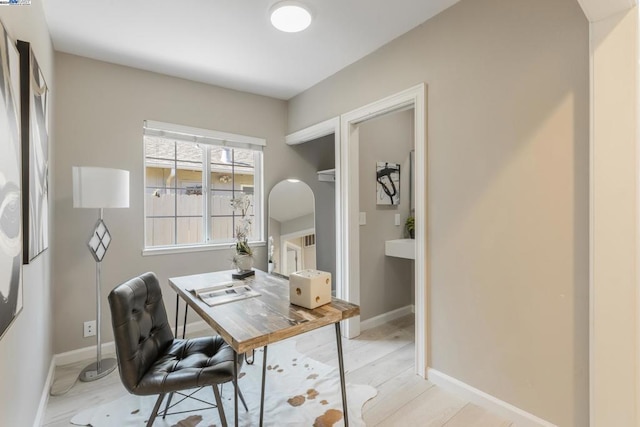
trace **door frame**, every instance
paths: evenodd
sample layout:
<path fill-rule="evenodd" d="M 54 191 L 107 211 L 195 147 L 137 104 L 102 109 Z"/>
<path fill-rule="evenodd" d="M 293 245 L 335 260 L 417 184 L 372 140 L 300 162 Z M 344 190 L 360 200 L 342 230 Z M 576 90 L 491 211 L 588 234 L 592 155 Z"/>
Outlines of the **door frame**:
<path fill-rule="evenodd" d="M 417 375 L 427 379 L 428 355 L 428 300 L 429 278 L 426 273 L 431 259 L 428 251 L 427 192 L 426 85 L 421 83 L 410 88 L 341 115 L 313 125 L 285 136 L 285 142 L 289 145 L 295 145 L 316 139 L 334 133 L 335 155 L 336 233 L 336 296 L 356 304 L 360 303 L 359 262 L 359 230 L 358 169 L 357 140 L 358 124 L 375 117 L 399 110 L 414 108 L 415 168 L 415 210 L 416 232 L 415 293 L 415 371 Z M 352 338 L 360 334 L 360 316 L 344 321 L 343 335 L 348 338 Z"/>
<path fill-rule="evenodd" d="M 428 338 L 428 280 L 427 271 L 430 259 L 428 248 L 427 191 L 426 90 L 426 85 L 423 83 L 341 115 L 341 169 L 343 178 L 340 182 L 340 191 L 342 203 L 340 204 L 342 221 L 340 230 L 343 237 L 340 241 L 342 253 L 347 261 L 342 264 L 342 279 L 340 283 L 348 285 L 337 287 L 337 297 L 358 304 L 360 300 L 359 227 L 359 140 L 358 125 L 367 120 L 392 112 L 414 108 L 415 188 L 416 253 L 415 264 L 415 372 L 423 378 L 427 378 L 428 354 L 427 348 Z M 345 334 L 349 337 L 356 337 L 360 332 L 360 316 L 346 321 Z"/>
<path fill-rule="evenodd" d="M 303 261 L 302 247 L 292 243 L 285 239 L 282 239 L 281 251 L 284 256 L 281 255 L 282 274 L 288 276 L 289 276 L 288 272 L 288 263 L 287 259 L 288 255 L 288 249 L 291 248 L 296 252 L 297 259 L 301 262 Z"/>
<path fill-rule="evenodd" d="M 317 139 L 334 133 L 334 154 L 335 176 L 335 212 L 336 234 L 335 238 L 336 244 L 336 277 L 332 278 L 335 284 L 336 290 L 342 287 L 344 277 L 343 272 L 343 262 L 344 258 L 340 241 L 343 221 L 342 214 L 342 198 L 341 189 L 342 171 L 340 155 L 341 151 L 340 118 L 341 117 L 337 116 L 285 136 L 286 145 L 296 145 Z M 343 329 L 343 335 L 346 335 Z"/>

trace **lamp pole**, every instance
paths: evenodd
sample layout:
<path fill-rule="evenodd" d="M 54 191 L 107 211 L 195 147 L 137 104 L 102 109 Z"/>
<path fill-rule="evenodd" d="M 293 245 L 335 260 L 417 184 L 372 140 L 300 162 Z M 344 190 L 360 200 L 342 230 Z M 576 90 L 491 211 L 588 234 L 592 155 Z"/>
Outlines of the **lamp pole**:
<path fill-rule="evenodd" d="M 109 233 L 103 220 L 103 208 L 99 208 L 99 218 L 94 231 L 88 242 L 89 249 L 94 257 L 96 262 L 96 338 L 97 356 L 96 361 L 84 368 L 80 375 L 80 380 L 84 382 L 93 381 L 102 378 L 112 372 L 117 367 L 117 361 L 113 358 L 108 358 L 102 361 L 101 350 L 101 263 L 108 248 L 110 241 Z M 100 258 L 97 254 L 92 243 L 97 236 L 99 247 L 105 248 Z M 107 236 L 107 240 L 106 245 L 103 239 Z M 104 227 L 104 233 L 102 233 L 102 227 Z"/>

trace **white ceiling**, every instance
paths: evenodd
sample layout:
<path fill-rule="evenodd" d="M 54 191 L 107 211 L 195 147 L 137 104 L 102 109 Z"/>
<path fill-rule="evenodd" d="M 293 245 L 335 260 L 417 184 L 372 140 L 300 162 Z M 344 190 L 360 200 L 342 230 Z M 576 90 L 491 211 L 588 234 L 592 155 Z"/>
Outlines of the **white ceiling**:
<path fill-rule="evenodd" d="M 305 90 L 406 32 L 460 0 L 301 0 L 311 8 L 315 18 L 308 30 L 290 35 L 274 29 L 269 22 L 268 11 L 275 0 L 47 0 L 43 3 L 55 50 L 234 89 L 284 99 L 288 99 Z"/>

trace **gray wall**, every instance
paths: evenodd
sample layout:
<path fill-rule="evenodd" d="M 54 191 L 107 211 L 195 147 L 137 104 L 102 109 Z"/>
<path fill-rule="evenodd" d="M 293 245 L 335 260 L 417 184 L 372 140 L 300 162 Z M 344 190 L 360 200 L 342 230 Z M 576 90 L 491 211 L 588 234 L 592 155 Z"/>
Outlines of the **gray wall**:
<path fill-rule="evenodd" d="M 411 304 L 413 292 L 414 261 L 385 256 L 385 241 L 404 238 L 404 223 L 409 214 L 409 154 L 414 146 L 414 130 L 413 110 L 391 113 L 363 123 L 359 127 L 359 210 L 366 213 L 366 225 L 360 226 L 360 290 L 361 320 L 365 320 Z M 396 206 L 377 205 L 376 182 L 376 164 L 379 161 L 401 164 L 400 197 L 400 205 Z M 395 227 L 394 216 L 400 213 L 401 225 Z"/>
<path fill-rule="evenodd" d="M 583 426 L 588 424 L 588 278 L 589 30 L 583 13 L 576 0 L 465 0 L 289 101 L 289 131 L 295 131 L 425 81 L 428 85 L 427 239 L 430 252 L 428 307 L 431 367 L 561 426 Z"/>
<path fill-rule="evenodd" d="M 54 206 L 56 217 L 53 227 L 59 237 L 55 242 L 56 259 L 53 273 L 55 288 L 55 352 L 59 353 L 93 345 L 94 338 L 82 338 L 82 322 L 95 318 L 95 264 L 85 245 L 85 240 L 97 217 L 97 210 L 72 209 L 71 166 L 86 165 L 122 168 L 131 171 L 131 208 L 105 210 L 105 220 L 113 236 L 112 244 L 103 263 L 103 342 L 113 340 L 106 296 L 113 287 L 125 280 L 146 271 L 156 271 L 162 284 L 169 317 L 174 313 L 174 294 L 167 285 L 167 278 L 174 276 L 231 268 L 232 249 L 169 255 L 142 256 L 143 240 L 143 165 L 142 132 L 143 120 L 150 119 L 265 138 L 267 142 L 264 157 L 265 195 L 280 180 L 285 169 L 298 174 L 301 170 L 299 156 L 285 144 L 286 105 L 283 101 L 220 88 L 56 52 L 57 96 L 55 106 L 57 111 L 55 156 L 59 161 L 53 172 L 57 185 Z M 264 245 L 256 250 L 256 267 L 266 270 L 266 252 Z M 194 315 L 189 321 L 199 320 Z"/>
<path fill-rule="evenodd" d="M 42 253 L 28 265 L 23 267 L 23 309 L 0 341 L 0 424 L 8 426 L 28 426 L 34 423 L 52 357 L 52 304 L 50 267 L 53 257 L 53 237 L 50 226 L 49 249 Z M 33 0 L 31 6 L 0 6 L 0 19 L 15 42 L 19 39 L 30 43 L 50 90 L 51 100 L 56 97 L 56 88 L 54 78 L 53 50 L 43 13 L 41 0 Z M 51 207 L 55 183 L 54 177 L 50 176 L 49 194 Z M 50 128 L 50 154 L 55 146 L 55 141 Z M 55 165 L 55 154 L 50 156 L 50 168 Z M 50 123 L 54 123 L 55 110 L 51 110 Z M 53 212 L 50 211 L 50 225 L 54 222 Z"/>
<path fill-rule="evenodd" d="M 312 213 L 307 215 L 292 219 L 281 223 L 280 234 L 289 234 L 308 229 L 313 229 L 315 226 L 315 214 Z"/>
<path fill-rule="evenodd" d="M 335 168 L 335 138 L 333 134 L 298 145 L 292 146 L 293 150 L 300 155 L 305 164 L 305 171 L 304 180 L 311 188 L 315 196 L 316 230 L 316 255 L 317 269 L 332 273 L 332 289 L 335 290 L 336 278 L 336 237 L 335 182 L 318 181 L 317 171 Z"/>

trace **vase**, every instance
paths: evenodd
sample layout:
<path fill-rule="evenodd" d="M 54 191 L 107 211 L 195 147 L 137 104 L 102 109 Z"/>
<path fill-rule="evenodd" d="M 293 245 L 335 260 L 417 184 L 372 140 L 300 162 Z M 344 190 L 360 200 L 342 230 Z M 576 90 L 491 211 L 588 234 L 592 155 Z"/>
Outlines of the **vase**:
<path fill-rule="evenodd" d="M 268 262 L 268 273 L 272 273 L 274 271 L 275 265 L 272 261 Z"/>
<path fill-rule="evenodd" d="M 252 255 L 242 254 L 236 254 L 234 258 L 234 262 L 239 272 L 251 270 L 253 266 L 254 262 Z"/>

